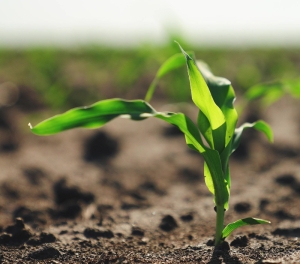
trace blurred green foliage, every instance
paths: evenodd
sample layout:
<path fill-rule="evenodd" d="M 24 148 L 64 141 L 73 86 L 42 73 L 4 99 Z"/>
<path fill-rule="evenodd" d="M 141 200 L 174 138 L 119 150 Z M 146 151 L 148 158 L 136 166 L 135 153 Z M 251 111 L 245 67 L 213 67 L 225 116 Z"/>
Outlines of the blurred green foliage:
<path fill-rule="evenodd" d="M 175 53 L 180 53 L 176 44 L 170 40 L 170 44 L 163 47 L 144 45 L 136 49 L 114 49 L 98 46 L 92 46 L 74 49 L 36 48 L 21 50 L 14 50 L 4 49 L 0 50 L 0 83 L 9 81 L 37 92 L 43 102 L 53 108 L 67 109 L 73 107 L 94 102 L 95 98 L 99 100 L 114 97 L 121 97 L 127 99 L 143 98 L 160 65 L 168 58 Z M 217 76 L 223 76 L 231 81 L 238 95 L 244 94 L 248 88 L 259 83 L 277 80 L 291 80 L 299 78 L 300 66 L 300 49 L 258 49 L 248 50 L 196 48 L 180 40 L 188 50 L 193 50 L 197 58 L 206 62 Z M 188 79 L 185 69 L 178 69 L 161 79 L 153 99 L 166 99 L 175 102 L 190 100 L 190 95 Z"/>

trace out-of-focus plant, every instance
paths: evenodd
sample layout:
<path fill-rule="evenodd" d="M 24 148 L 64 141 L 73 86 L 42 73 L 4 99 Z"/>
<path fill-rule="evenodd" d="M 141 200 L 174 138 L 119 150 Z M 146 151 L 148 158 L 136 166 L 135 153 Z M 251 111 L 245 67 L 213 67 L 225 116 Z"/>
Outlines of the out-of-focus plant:
<path fill-rule="evenodd" d="M 296 98 L 300 98 L 300 78 L 296 78 L 298 79 L 290 80 L 278 81 L 266 83 L 262 83 L 254 86 L 250 88 L 246 91 L 245 96 L 246 101 L 260 100 L 263 106 L 268 106 L 272 104 L 278 100 L 283 96 L 287 94 L 291 95 L 291 96 Z"/>

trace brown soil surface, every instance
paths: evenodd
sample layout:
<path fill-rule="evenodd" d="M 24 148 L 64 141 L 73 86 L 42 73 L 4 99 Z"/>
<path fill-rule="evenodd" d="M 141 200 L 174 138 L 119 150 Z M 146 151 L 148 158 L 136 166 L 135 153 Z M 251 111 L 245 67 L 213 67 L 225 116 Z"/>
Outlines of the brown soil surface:
<path fill-rule="evenodd" d="M 203 162 L 201 157 L 188 149 L 182 136 L 175 130 L 159 120 L 153 119 L 137 122 L 121 119 L 115 120 L 100 130 L 89 130 L 77 129 L 49 137 L 39 137 L 31 134 L 27 126 L 28 121 L 34 123 L 51 114 L 43 112 L 43 117 L 29 116 L 20 105 L 1 110 L 0 123 L 0 164 L 1 168 L 0 181 L 1 194 L 0 199 L 0 263 L 213 263 L 300 263 L 300 161 L 300 120 L 299 101 L 286 97 L 271 106 L 259 116 L 270 123 L 275 133 L 275 144 L 269 144 L 263 136 L 255 132 L 246 133 L 240 149 L 231 159 L 232 186 L 230 208 L 226 215 L 225 223 L 249 216 L 271 220 L 272 224 L 244 227 L 235 231 L 221 248 L 216 249 L 210 244 L 214 234 L 215 215 L 212 197 L 206 188 L 203 178 Z M 156 102 L 156 107 L 163 110 L 165 104 Z M 252 117 L 252 111 L 241 118 L 246 120 Z M 193 118 L 196 112 L 187 108 Z"/>

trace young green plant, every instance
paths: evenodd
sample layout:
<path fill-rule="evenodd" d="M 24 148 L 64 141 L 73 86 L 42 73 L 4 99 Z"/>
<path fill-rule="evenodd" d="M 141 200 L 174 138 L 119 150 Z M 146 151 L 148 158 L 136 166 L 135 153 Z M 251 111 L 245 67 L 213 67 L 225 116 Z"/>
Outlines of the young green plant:
<path fill-rule="evenodd" d="M 204 63 L 195 61 L 192 56 L 185 52 L 178 43 L 182 53 L 173 56 L 162 65 L 158 71 L 156 76 L 147 93 L 146 100 L 125 100 L 117 98 L 100 101 L 89 106 L 75 108 L 45 120 L 30 129 L 37 135 L 50 135 L 74 128 L 80 127 L 93 129 L 100 127 L 117 117 L 128 118 L 137 121 L 152 117 L 158 118 L 178 127 L 185 136 L 186 144 L 192 149 L 201 154 L 204 159 L 204 170 L 205 182 L 209 190 L 213 194 L 216 214 L 215 245 L 217 246 L 237 228 L 245 225 L 266 224 L 270 221 L 254 218 L 244 218 L 229 224 L 224 228 L 224 216 L 229 207 L 230 187 L 231 183 L 230 179 L 229 158 L 239 145 L 242 134 L 245 129 L 252 128 L 263 132 L 271 142 L 273 138 L 271 128 L 262 120 L 252 123 L 246 123 L 236 129 L 238 116 L 234 106 L 235 94 L 230 82 L 224 78 L 214 76 Z M 190 82 L 192 100 L 199 109 L 199 115 L 196 123 L 183 113 L 161 112 L 154 109 L 147 101 L 151 100 L 157 82 L 162 76 L 186 63 Z"/>
<path fill-rule="evenodd" d="M 255 100 L 261 100 L 261 104 L 264 106 L 268 106 L 272 104 L 278 100 L 282 97 L 287 94 L 295 98 L 300 98 L 300 78 L 295 78 L 297 79 L 289 80 L 284 80 L 258 84 L 254 86 L 247 90 L 245 94 L 245 99 L 249 102 Z"/>

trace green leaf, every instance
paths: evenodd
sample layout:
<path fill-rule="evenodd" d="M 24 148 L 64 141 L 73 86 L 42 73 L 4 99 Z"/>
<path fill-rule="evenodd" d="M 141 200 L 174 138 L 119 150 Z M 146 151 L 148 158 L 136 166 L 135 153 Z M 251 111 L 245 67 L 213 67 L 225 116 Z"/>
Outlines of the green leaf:
<path fill-rule="evenodd" d="M 234 230 L 242 226 L 250 225 L 265 224 L 270 224 L 270 221 L 265 220 L 256 218 L 250 218 L 252 217 L 248 218 L 240 219 L 234 222 L 229 224 L 223 229 L 222 236 L 223 239 L 227 238 Z"/>
<path fill-rule="evenodd" d="M 198 126 L 211 148 L 218 150 L 221 159 L 222 169 L 224 175 L 229 200 L 230 192 L 230 183 L 231 183 L 228 160 L 231 153 L 232 141 L 238 117 L 237 112 L 234 107 L 235 94 L 230 82 L 225 78 L 214 76 L 207 65 L 203 62 L 197 60 L 197 65 L 204 79 L 207 84 L 213 98 L 218 107 L 221 109 L 226 121 L 222 126 L 215 130 L 211 129 L 209 122 L 205 115 L 200 110 L 198 117 Z M 213 179 L 206 164 L 204 164 L 204 168 L 205 182 L 210 192 L 214 193 Z M 228 210 L 228 203 L 225 204 L 225 209 Z"/>
<path fill-rule="evenodd" d="M 287 87 L 284 83 L 280 82 L 272 82 L 270 83 L 262 83 L 254 86 L 247 90 L 245 96 L 247 100 L 252 101 L 250 100 L 260 99 L 262 100 L 262 104 L 266 106 L 270 105 L 276 101 L 284 95 L 288 88 Z"/>
<path fill-rule="evenodd" d="M 168 60 L 163 63 L 157 72 L 156 77 L 159 78 L 163 77 L 165 75 L 171 71 L 178 68 L 183 66 L 184 64 L 185 66 L 185 58 L 182 53 L 177 53 L 169 58 Z"/>
<path fill-rule="evenodd" d="M 234 135 L 237 122 L 238 118 L 238 115 L 236 110 L 234 107 L 235 95 L 233 87 L 230 85 L 227 89 L 226 97 L 222 106 L 220 107 L 225 117 L 226 122 L 227 126 L 226 127 L 226 131 L 225 146 L 227 146 L 232 139 Z"/>
<path fill-rule="evenodd" d="M 188 117 L 181 113 L 158 112 L 146 102 L 142 100 L 134 100 L 130 101 L 121 99 L 110 99 L 106 100 L 100 101 L 90 106 L 80 107 L 72 109 L 62 114 L 54 116 L 42 122 L 31 128 L 33 133 L 44 136 L 58 133 L 67 130 L 80 127 L 83 128 L 98 128 L 104 125 L 113 119 L 117 117 L 127 118 L 138 121 L 150 117 L 156 117 L 176 126 L 183 132 L 188 139 L 188 143 L 194 147 L 198 152 L 205 152 L 206 148 L 202 142 L 198 129 Z"/>
<path fill-rule="evenodd" d="M 224 176 L 224 173 L 222 169 L 223 168 L 218 168 L 219 172 L 217 173 L 222 175 L 222 181 L 224 182 L 224 186 L 223 185 L 218 188 L 221 189 L 225 187 L 227 191 L 223 190 L 222 190 L 223 196 L 224 194 L 223 206 L 225 210 L 228 210 L 229 208 L 230 187 L 230 180 L 229 167 L 227 164 L 227 169 Z M 214 178 L 211 173 L 211 170 L 206 162 L 204 162 L 204 175 L 205 183 L 209 191 L 214 195 L 215 195 L 215 191 L 216 187 L 215 188 Z M 216 198 L 215 197 L 214 201 L 216 205 L 221 205 L 217 203 Z M 221 173 L 220 171 L 221 169 Z"/>
<path fill-rule="evenodd" d="M 215 133 L 213 138 L 218 144 L 214 143 L 216 149 L 217 149 L 221 152 L 223 148 L 227 146 L 233 137 L 238 117 L 237 111 L 234 107 L 235 95 L 234 91 L 229 80 L 221 77 L 214 76 L 207 65 L 201 61 L 197 61 L 197 65 L 204 79 L 208 86 L 212 96 L 214 100 L 217 105 L 221 110 L 224 116 L 226 121 L 226 125 L 216 133 L 209 128 L 206 123 L 205 117 L 199 113 L 198 121 L 199 127 L 203 126 L 206 132 L 202 132 L 203 134 L 205 133 L 213 135 Z M 224 134 L 226 130 L 226 135 Z"/>
<path fill-rule="evenodd" d="M 226 209 L 228 207 L 229 193 L 227 188 L 227 184 L 222 170 L 222 166 L 220 157 L 218 151 L 210 149 L 205 146 L 202 141 L 198 130 L 194 123 L 186 116 L 181 113 L 172 114 L 170 113 L 166 114 L 158 113 L 154 116 L 162 119 L 169 123 L 177 126 L 185 135 L 187 145 L 191 146 L 191 148 L 200 152 L 204 159 L 209 172 L 210 177 L 211 177 L 214 189 L 214 200 L 216 205 L 221 206 Z"/>
<path fill-rule="evenodd" d="M 280 82 L 272 82 L 270 83 L 261 83 L 251 87 L 246 91 L 245 95 L 246 99 L 251 100 L 259 99 L 267 94 L 272 90 L 282 90 L 282 83 Z"/>
<path fill-rule="evenodd" d="M 222 126 L 225 122 L 224 116 L 220 108 L 216 104 L 213 99 L 210 91 L 193 58 L 185 52 L 179 44 L 178 44 L 180 48 L 186 59 L 187 66 L 190 82 L 192 97 L 192 99 L 195 104 L 202 112 L 208 120 L 212 130 L 215 130 Z"/>
<path fill-rule="evenodd" d="M 213 98 L 216 104 L 220 107 L 225 103 L 228 92 L 228 88 L 231 86 L 231 82 L 225 78 L 216 76 L 214 75 L 213 74 L 207 64 L 202 61 L 198 60 L 196 61 L 197 65 L 206 83 L 209 88 Z"/>
<path fill-rule="evenodd" d="M 300 78 L 297 78 L 297 79 L 286 81 L 286 84 L 291 95 L 296 98 L 300 97 Z"/>
<path fill-rule="evenodd" d="M 205 164 L 205 168 L 204 172 L 205 176 L 205 180 L 206 184 L 211 192 L 214 194 L 214 201 L 217 206 L 221 206 L 225 209 L 228 208 L 229 193 L 227 187 L 227 183 L 225 179 L 224 174 L 222 170 L 222 166 L 219 154 L 216 150 L 208 149 L 207 148 L 205 152 L 201 153 L 204 158 Z"/>
<path fill-rule="evenodd" d="M 176 54 L 171 57 L 163 63 L 157 72 L 155 77 L 150 86 L 147 92 L 145 97 L 145 101 L 150 101 L 153 95 L 159 79 L 166 75 L 168 73 L 176 69 L 185 65 L 186 61 L 184 55 L 181 53 L 177 53 L 179 54 Z"/>
<path fill-rule="evenodd" d="M 207 163 L 205 161 L 204 164 L 204 177 L 205 183 L 208 189 L 213 195 L 215 194 L 215 190 L 212 176 L 208 167 Z"/>
<path fill-rule="evenodd" d="M 205 81 L 194 60 L 183 50 L 179 44 L 178 44 L 183 54 L 185 55 L 187 66 L 190 82 L 192 96 L 192 100 L 199 109 L 203 118 L 200 116 L 198 119 L 198 127 L 208 142 L 212 149 L 207 149 L 203 154 L 205 161 L 205 168 L 204 170 L 206 183 L 209 189 L 215 196 L 215 203 L 220 206 L 227 207 L 229 196 L 227 185 L 225 178 L 219 153 L 225 148 L 225 143 L 226 125 L 224 116 L 221 110 L 215 102 L 210 91 L 210 90 Z M 217 152 L 213 149 L 219 150 Z M 206 158 L 204 156 L 208 154 Z"/>
<path fill-rule="evenodd" d="M 291 80 L 273 81 L 275 82 L 263 83 L 259 84 L 252 87 L 246 92 L 245 96 L 247 100 L 252 101 L 250 100 L 260 99 L 262 103 L 264 106 L 268 106 L 272 104 L 286 94 L 289 94 L 295 98 L 300 97 L 300 78 L 296 78 L 298 79 Z"/>
<path fill-rule="evenodd" d="M 200 109 L 199 112 L 197 122 L 199 129 L 204 137 L 207 143 L 209 144 L 210 148 L 217 150 L 218 152 L 222 152 L 225 146 L 226 125 L 226 123 L 223 124 L 218 128 L 214 130 L 211 127 L 209 121 L 203 113 L 202 113 Z"/>
<path fill-rule="evenodd" d="M 228 160 L 231 153 L 231 142 L 230 142 L 223 151 L 220 155 L 220 157 L 222 168 L 222 172 L 225 180 L 224 180 L 227 191 L 226 198 L 227 199 L 224 205 L 224 209 L 227 210 L 229 209 L 229 205 L 230 191 L 231 182 L 229 166 Z M 206 163 L 204 163 L 204 171 L 205 183 L 207 187 L 212 194 L 214 194 L 214 188 L 213 179 L 208 168 Z"/>
<path fill-rule="evenodd" d="M 234 136 L 232 148 L 232 152 L 234 152 L 237 148 L 239 146 L 242 134 L 244 130 L 249 128 L 253 128 L 264 133 L 270 142 L 273 142 L 273 133 L 271 127 L 265 122 L 261 120 L 260 120 L 253 123 L 245 123 L 241 126 L 235 130 L 235 134 Z"/>
<path fill-rule="evenodd" d="M 227 162 L 227 166 L 224 175 L 225 173 L 225 179 L 227 184 L 226 185 L 227 190 L 228 194 L 228 203 L 227 201 L 226 205 L 225 209 L 228 210 L 229 208 L 229 201 L 230 195 L 231 179 L 229 167 L 229 165 Z"/>
<path fill-rule="evenodd" d="M 216 149 L 215 147 L 214 140 L 213 131 L 210 125 L 210 123 L 206 116 L 199 110 L 197 120 L 197 124 L 199 129 L 201 133 L 204 137 L 206 141 L 210 147 L 210 148 L 215 149 Z"/>
<path fill-rule="evenodd" d="M 222 166 L 222 170 L 224 171 L 225 179 L 227 183 L 227 185 L 229 196 L 230 194 L 231 180 L 229 166 L 229 158 L 232 152 L 232 148 L 233 136 L 231 140 L 226 147 L 222 152 L 220 155 Z"/>
<path fill-rule="evenodd" d="M 209 169 L 212 179 L 214 185 L 215 193 L 215 203 L 217 206 L 221 206 L 225 209 L 228 208 L 229 194 L 228 190 L 227 185 L 222 167 L 221 161 L 219 153 L 216 150 L 208 149 L 207 148 L 206 152 L 202 153 L 202 155 Z"/>
<path fill-rule="evenodd" d="M 121 99 L 110 99 L 106 100 L 100 101 L 90 106 L 80 107 L 72 109 L 62 114 L 57 115 L 45 120 L 30 129 L 35 134 L 45 136 L 54 134 L 75 128 L 88 128 L 92 129 L 101 127 L 116 117 L 127 118 L 138 121 L 150 117 L 156 117 L 176 126 L 184 133 L 189 140 L 188 144 L 192 144 L 197 151 L 201 152 L 205 152 L 206 148 L 202 142 L 198 129 L 188 117 L 181 113 L 159 112 L 155 111 L 148 103 L 142 100 L 134 100 L 130 101 Z"/>
<path fill-rule="evenodd" d="M 142 100 L 128 101 L 120 99 L 110 99 L 98 102 L 90 106 L 79 107 L 70 110 L 62 114 L 57 115 L 42 122 L 37 125 L 31 129 L 34 134 L 41 135 L 49 135 L 54 134 L 70 129 L 78 127 L 91 128 L 91 129 L 100 127 L 116 117 L 123 115 L 122 117 L 126 117 L 130 118 L 134 120 L 141 120 L 145 118 L 141 114 L 154 114 L 155 110 L 149 105 Z"/>
<path fill-rule="evenodd" d="M 222 170 L 222 166 L 218 152 L 207 148 L 203 143 L 197 127 L 188 117 L 181 113 L 158 112 L 146 102 L 141 100 L 134 100 L 130 101 L 119 99 L 111 99 L 109 100 L 104 100 L 87 107 L 81 107 L 72 109 L 62 114 L 57 115 L 42 122 L 31 128 L 33 133 L 40 135 L 50 135 L 70 129 L 79 127 L 86 128 L 97 128 L 102 126 L 117 117 L 129 118 L 135 120 L 142 120 L 149 117 L 155 117 L 165 121 L 178 127 L 184 134 L 188 145 L 202 154 L 213 177 L 213 183 L 216 190 L 216 195 L 215 199 L 219 206 L 228 201 L 227 191 Z"/>
<path fill-rule="evenodd" d="M 192 146 L 193 149 L 196 150 L 202 154 L 206 152 L 208 150 L 207 149 L 203 143 L 198 130 L 194 123 L 187 116 L 182 113 L 172 113 L 160 112 L 156 112 L 156 113 L 151 116 L 153 116 L 163 120 L 169 123 L 170 124 L 177 126 L 184 134 L 186 138 L 186 142 L 188 146 Z"/>

